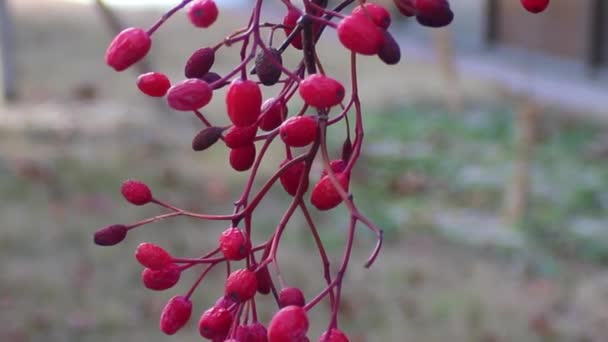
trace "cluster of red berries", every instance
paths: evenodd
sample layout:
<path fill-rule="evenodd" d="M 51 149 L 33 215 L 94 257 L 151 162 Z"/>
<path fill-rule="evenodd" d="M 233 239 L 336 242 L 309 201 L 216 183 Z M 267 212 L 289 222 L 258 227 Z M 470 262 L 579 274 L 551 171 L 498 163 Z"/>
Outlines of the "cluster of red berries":
<path fill-rule="evenodd" d="M 341 14 L 355 0 L 344 0 L 329 10 L 327 0 L 303 0 L 303 9 L 285 0 L 286 13 L 281 24 L 261 21 L 263 0 L 255 0 L 248 27 L 234 32 L 214 46 L 199 48 L 188 58 L 184 70 L 185 79 L 172 84 L 167 76 L 159 72 L 151 72 L 138 76 L 137 85 L 143 94 L 153 97 L 164 97 L 171 109 L 194 113 L 204 127 L 192 139 L 193 151 L 204 151 L 222 140 L 229 150 L 228 158 L 231 168 L 240 172 L 249 171 L 249 178 L 232 214 L 212 215 L 191 212 L 157 199 L 145 183 L 129 179 L 122 184 L 121 193 L 126 200 L 136 206 L 155 204 L 169 211 L 128 225 L 116 224 L 102 228 L 95 233 L 94 243 L 104 246 L 116 245 L 126 238 L 128 232 L 144 225 L 177 216 L 206 220 L 227 221 L 228 228 L 219 234 L 217 248 L 203 256 L 195 258 L 176 257 L 153 243 L 141 243 L 134 255 L 144 269 L 140 277 L 145 287 L 158 291 L 170 289 L 180 280 L 181 272 L 199 268 L 199 276 L 187 293 L 170 299 L 161 313 L 160 328 L 165 334 L 173 335 L 189 321 L 193 311 L 192 295 L 203 279 L 217 264 L 226 264 L 228 269 L 224 292 L 213 306 L 201 314 L 198 325 L 200 335 L 212 341 L 269 342 L 308 342 L 309 313 L 321 300 L 328 300 L 331 308 L 331 319 L 324 333 L 318 338 L 320 342 L 348 342 L 348 336 L 338 328 L 337 316 L 343 279 L 349 262 L 358 222 L 377 236 L 377 242 L 365 266 L 370 267 L 382 247 L 382 231 L 359 211 L 349 190 L 351 172 L 360 155 L 364 133 L 361 104 L 358 95 L 356 62 L 359 55 L 375 56 L 388 65 L 398 63 L 401 57 L 399 44 L 388 31 L 392 16 L 384 6 L 370 2 L 357 4 L 348 15 Z M 326 288 L 308 300 L 300 288 L 286 285 L 277 262 L 277 251 L 287 224 L 297 209 L 304 215 L 321 257 Z M 145 57 L 151 48 L 153 34 L 167 20 L 182 9 L 186 9 L 188 19 L 197 28 L 209 28 L 220 16 L 214 0 L 183 0 L 149 29 L 129 28 L 118 34 L 107 49 L 105 62 L 117 71 L 125 70 Z M 321 212 L 344 204 L 351 215 L 342 261 L 334 275 L 330 270 L 330 261 L 309 210 L 308 202 Z M 274 232 L 265 240 L 256 244 L 252 238 L 252 219 L 258 205 L 277 181 L 292 199 Z M 316 53 L 316 44 L 327 27 L 336 29 L 340 43 L 350 51 L 351 77 L 349 90 L 342 82 L 327 75 Z M 393 0 L 400 13 L 428 27 L 447 26 L 455 18 L 447 0 Z M 267 149 L 279 136 L 286 154 L 275 172 L 256 193 L 252 188 Z M 220 75 L 212 71 L 217 52 L 240 44 L 241 62 L 230 72 Z M 227 125 L 214 125 L 201 111 L 223 88 Z M 256 295 L 272 294 L 279 309 L 266 326 L 257 320 Z M 339 156 L 331 159 L 326 137 L 330 128 L 343 130 L 345 137 Z M 284 65 L 282 54 L 289 46 L 302 51 L 302 59 L 291 68 Z M 313 162 L 321 162 L 323 170 L 306 200 Z M 544 9 L 549 1 L 521 0 L 527 9 L 536 12 Z M 290 117 L 287 104 L 297 92 L 304 104 Z M 273 47 L 273 33 L 281 28 L 287 36 L 280 46 Z M 280 88 L 274 97 L 264 99 L 261 86 Z M 268 43 L 262 37 L 261 30 L 271 30 Z M 234 263 L 242 266 L 231 272 Z"/>

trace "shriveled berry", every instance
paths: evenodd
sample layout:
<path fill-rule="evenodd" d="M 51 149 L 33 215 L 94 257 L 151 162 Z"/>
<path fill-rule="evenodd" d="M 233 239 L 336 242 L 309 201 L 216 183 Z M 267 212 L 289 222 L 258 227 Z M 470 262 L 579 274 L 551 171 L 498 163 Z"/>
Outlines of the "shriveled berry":
<path fill-rule="evenodd" d="M 226 280 L 225 291 L 225 295 L 236 301 L 241 303 L 253 298 L 257 290 L 257 281 L 255 273 L 245 269 L 239 269 L 231 273 Z"/>
<path fill-rule="evenodd" d="M 121 224 L 116 224 L 107 226 L 96 231 L 94 235 L 94 243 L 100 246 L 110 246 L 115 245 L 119 243 L 124 240 L 127 234 L 128 230 L 126 226 Z"/>
<path fill-rule="evenodd" d="M 185 325 L 190 319 L 192 311 L 192 302 L 184 296 L 173 296 L 165 306 L 161 314 L 159 323 L 161 331 L 168 335 L 173 335 Z"/>
<path fill-rule="evenodd" d="M 152 97 L 161 97 L 165 96 L 171 85 L 170 81 L 167 76 L 161 73 L 157 72 L 151 72 L 140 75 L 137 80 L 137 85 L 140 90 L 145 94 Z"/>
<path fill-rule="evenodd" d="M 212 25 L 216 20 L 218 16 L 219 12 L 217 6 L 213 0 L 195 0 L 188 9 L 187 14 L 190 21 L 194 26 L 202 28 L 206 28 Z"/>
<path fill-rule="evenodd" d="M 318 210 L 329 210 L 339 205 L 343 200 L 338 191 L 334 186 L 329 175 L 322 177 L 312 190 L 311 197 L 311 202 Z M 337 179 L 345 191 L 348 191 L 349 179 L 347 175 L 343 173 L 336 174 Z"/>
<path fill-rule="evenodd" d="M 163 248 L 155 244 L 147 242 L 139 244 L 135 252 L 135 256 L 139 263 L 145 267 L 156 270 L 164 268 L 172 263 L 172 256 Z"/>
<path fill-rule="evenodd" d="M 292 196 L 295 196 L 300 183 L 301 177 L 305 169 L 305 161 L 300 161 L 293 164 L 284 171 L 280 176 L 280 182 L 286 192 Z M 306 174 L 304 177 L 303 183 L 304 193 L 308 189 L 309 183 L 308 177 Z M 286 159 L 281 163 L 281 167 L 291 160 L 290 159 Z"/>
<path fill-rule="evenodd" d="M 285 342 L 300 341 L 305 337 L 309 327 L 309 322 L 306 312 L 303 308 L 296 306 L 287 306 L 276 313 L 271 320 L 268 327 L 268 342 Z"/>
<path fill-rule="evenodd" d="M 391 22 L 391 17 L 389 11 L 383 6 L 379 4 L 375 3 L 368 2 L 354 8 L 351 15 L 356 15 L 369 16 L 376 25 L 384 29 L 386 29 L 390 26 Z"/>
<path fill-rule="evenodd" d="M 241 260 L 246 257 L 249 253 L 251 248 L 251 244 L 249 240 L 242 230 L 238 228 L 232 227 L 224 231 L 220 236 L 219 241 L 219 245 L 222 252 L 226 259 L 231 260 Z"/>
<path fill-rule="evenodd" d="M 259 323 L 254 323 L 249 325 L 237 327 L 236 340 L 240 342 L 268 342 L 267 335 L 267 331 L 263 324 Z"/>
<path fill-rule="evenodd" d="M 381 46 L 382 40 L 382 29 L 377 26 L 373 21 L 365 16 L 357 15 L 350 15 L 340 21 L 337 31 L 340 42 L 348 49 L 356 53 L 364 55 L 373 55 L 377 54 Z"/>
<path fill-rule="evenodd" d="M 330 163 L 330 167 L 333 172 L 337 174 L 342 173 L 345 169 L 347 165 L 346 161 L 345 161 L 341 159 L 336 159 L 338 160 L 332 160 Z M 327 175 L 327 170 L 323 169 L 321 177 L 323 177 Z"/>
<path fill-rule="evenodd" d="M 170 264 L 166 267 L 161 269 L 155 270 L 147 268 L 144 269 L 141 276 L 144 284 L 148 289 L 159 291 L 165 290 L 170 288 L 174 286 L 179 280 L 181 275 L 181 271 L 178 265 L 174 264 Z"/>
<path fill-rule="evenodd" d="M 417 10 L 417 14 L 416 18 L 419 23 L 424 26 L 437 28 L 447 26 L 452 22 L 454 15 L 450 8 L 449 2 L 446 0 L 416 0 L 415 5 Z"/>
<path fill-rule="evenodd" d="M 378 53 L 378 57 L 385 63 L 389 65 L 393 65 L 398 63 L 401 58 L 401 52 L 400 47 L 393 37 L 388 31 L 383 31 L 383 41 L 380 49 Z"/>
<path fill-rule="evenodd" d="M 299 93 L 302 98 L 308 105 L 319 108 L 325 108 L 337 105 L 342 101 L 345 95 L 345 89 L 341 83 L 334 79 L 320 74 L 314 74 L 309 76 L 301 82 L 299 89 Z"/>
<path fill-rule="evenodd" d="M 352 143 L 350 139 L 348 137 L 344 142 L 342 148 L 342 160 L 349 160 L 352 153 Z"/>
<path fill-rule="evenodd" d="M 213 93 L 211 88 L 208 83 L 199 79 L 187 79 L 169 88 L 167 96 L 167 100 L 170 107 L 179 111 L 189 111 L 196 110 L 205 106 L 211 101 Z"/>
<path fill-rule="evenodd" d="M 235 126 L 249 126 L 255 123 L 259 117 L 262 103 L 262 96 L 260 88 L 257 83 L 250 80 L 235 79 L 229 86 L 226 96 L 226 103 L 228 115 L 230 119 Z"/>
<path fill-rule="evenodd" d="M 253 125 L 249 126 L 232 126 L 226 133 L 224 137 L 224 141 L 229 148 L 236 148 L 244 146 L 253 143 L 256 135 L 257 129 L 257 125 Z"/>
<path fill-rule="evenodd" d="M 135 28 L 131 27 L 120 32 L 112 41 L 106 51 L 105 58 L 106 63 L 117 71 L 121 71 L 125 70 L 145 57 L 150 50 L 152 42 L 150 37 L 147 32 L 140 28 Z"/>
<path fill-rule="evenodd" d="M 288 146 L 297 147 L 303 147 L 308 145 L 314 141 L 317 137 L 317 132 L 318 122 L 313 116 L 298 116 L 290 118 L 283 122 L 279 129 L 280 135 L 282 139 Z"/>
<path fill-rule="evenodd" d="M 532 13 L 539 13 L 544 11 L 548 6 L 550 1 L 548 0 L 521 0 L 521 3 L 526 10 Z"/>
<path fill-rule="evenodd" d="M 245 171 L 250 169 L 255 161 L 256 152 L 255 143 L 251 143 L 241 147 L 235 148 L 230 150 L 229 160 L 231 167 L 235 170 L 240 172 Z"/>
<path fill-rule="evenodd" d="M 393 0 L 394 3 L 397 8 L 401 14 L 407 17 L 411 17 L 416 15 L 416 10 L 414 2 L 416 0 Z"/>
<path fill-rule="evenodd" d="M 259 119 L 258 124 L 261 129 L 265 131 L 271 131 L 279 127 L 282 122 L 287 115 L 288 109 L 285 103 L 282 98 L 277 99 L 275 98 L 270 98 L 263 103 L 261 110 L 261 115 Z"/>
<path fill-rule="evenodd" d="M 289 36 L 295 28 L 300 17 L 300 15 L 298 11 L 292 8 L 289 8 L 283 20 L 284 29 L 286 36 Z M 292 46 L 297 49 L 302 50 L 303 46 L 302 37 L 301 33 L 290 42 Z"/>
<path fill-rule="evenodd" d="M 184 71 L 186 78 L 196 78 L 203 79 L 209 71 L 213 65 L 215 60 L 215 51 L 213 48 L 205 47 L 199 49 L 194 52 L 188 60 L 185 66 Z M 204 80 L 208 83 L 212 83 L 208 80 Z"/>
<path fill-rule="evenodd" d="M 223 128 L 213 126 L 205 128 L 198 132 L 196 136 L 192 139 L 192 149 L 195 151 L 202 151 L 210 147 L 216 143 L 220 139 L 221 135 L 224 130 Z"/>
<path fill-rule="evenodd" d="M 272 280 L 267 266 L 265 266 L 256 272 L 257 286 L 257 291 L 262 294 L 269 294 L 271 290 L 271 288 Z"/>
<path fill-rule="evenodd" d="M 349 340 L 347 336 L 340 330 L 335 328 L 330 330 L 329 335 L 327 331 L 322 334 L 319 339 L 318 342 L 349 342 Z"/>
<path fill-rule="evenodd" d="M 305 300 L 303 292 L 298 288 L 292 287 L 288 287 L 282 289 L 279 294 L 279 303 L 280 307 L 295 306 L 303 307 L 305 304 Z"/>
<path fill-rule="evenodd" d="M 255 64 L 255 71 L 259 80 L 263 84 L 267 86 L 271 86 L 277 83 L 282 73 L 280 66 L 282 65 L 282 59 L 281 55 L 278 50 L 273 48 L 269 48 L 268 52 L 264 51 L 260 52 L 256 57 Z"/>
<path fill-rule="evenodd" d="M 132 179 L 128 179 L 122 183 L 121 188 L 121 193 L 125 199 L 132 204 L 140 206 L 149 203 L 153 199 L 151 191 L 147 185 L 141 181 Z"/>
<path fill-rule="evenodd" d="M 203 313 L 200 318 L 198 326 L 200 335 L 203 337 L 210 339 L 219 338 L 224 338 L 227 334 L 232 324 L 233 318 L 231 313 L 225 308 L 218 307 L 214 306 Z"/>
<path fill-rule="evenodd" d="M 220 80 L 222 76 L 214 72 L 207 72 L 201 79 L 211 85 L 213 83 Z M 213 86 L 213 89 L 218 89 L 229 83 L 223 82 L 225 83 L 218 84 Z"/>

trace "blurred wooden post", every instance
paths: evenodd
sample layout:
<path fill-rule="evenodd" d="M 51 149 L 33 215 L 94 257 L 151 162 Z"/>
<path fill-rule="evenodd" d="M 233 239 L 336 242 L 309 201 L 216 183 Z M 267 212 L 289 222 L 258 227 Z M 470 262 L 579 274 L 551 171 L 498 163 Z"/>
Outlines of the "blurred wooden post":
<path fill-rule="evenodd" d="M 14 37 L 15 30 L 14 30 L 12 18 L 9 9 L 8 0 L 0 0 L 0 58 L 2 66 L 0 72 L 0 90 L 3 92 L 0 95 L 0 105 L 5 100 L 11 100 L 15 99 L 17 95 L 16 82 L 16 71 Z"/>
<path fill-rule="evenodd" d="M 452 39 L 453 37 L 452 30 L 449 26 L 444 28 L 434 29 L 432 31 L 433 42 L 437 57 L 437 63 L 439 67 L 441 75 L 445 82 L 446 100 L 446 104 L 450 111 L 455 112 L 463 111 L 463 101 L 458 82 L 458 74 L 455 62 L 453 43 Z"/>

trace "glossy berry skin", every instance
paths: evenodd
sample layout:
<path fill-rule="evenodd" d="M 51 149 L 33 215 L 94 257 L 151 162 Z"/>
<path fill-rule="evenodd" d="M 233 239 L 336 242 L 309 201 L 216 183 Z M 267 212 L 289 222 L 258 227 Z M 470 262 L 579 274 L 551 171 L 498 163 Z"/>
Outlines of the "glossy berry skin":
<path fill-rule="evenodd" d="M 271 282 L 272 282 L 270 274 L 268 270 L 267 266 L 265 266 L 256 272 L 257 286 L 257 291 L 262 294 L 269 294 L 271 290 Z"/>
<path fill-rule="evenodd" d="M 295 28 L 300 17 L 300 15 L 297 10 L 290 8 L 283 19 L 283 23 L 286 36 L 288 36 Z M 291 41 L 291 45 L 298 50 L 302 50 L 303 46 L 302 35 L 300 34 Z"/>
<path fill-rule="evenodd" d="M 146 288 L 153 290 L 160 291 L 168 289 L 174 286 L 179 280 L 181 275 L 181 271 L 178 265 L 174 264 L 170 264 L 166 267 L 158 270 L 154 270 L 147 268 L 144 269 L 141 276 L 144 284 Z"/>
<path fill-rule="evenodd" d="M 222 252 L 226 259 L 235 261 L 244 259 L 249 253 L 252 246 L 242 230 L 232 227 L 224 231 L 220 236 L 219 241 L 219 245 Z"/>
<path fill-rule="evenodd" d="M 186 63 L 184 70 L 185 78 L 196 78 L 203 79 L 209 72 L 214 63 L 215 59 L 215 53 L 214 49 L 208 47 L 204 47 L 197 50 L 193 53 Z M 210 83 L 212 83 L 207 80 L 204 80 Z"/>
<path fill-rule="evenodd" d="M 337 206 L 342 202 L 342 198 L 331 181 L 329 175 L 322 177 L 312 190 L 311 197 L 311 203 L 318 209 L 323 211 L 331 209 Z M 341 173 L 335 175 L 344 190 L 348 191 L 349 180 L 347 174 Z"/>
<path fill-rule="evenodd" d="M 130 179 L 123 182 L 121 186 L 121 193 L 125 199 L 130 203 L 134 205 L 140 206 L 149 203 L 153 199 L 151 191 L 147 185 L 139 180 Z"/>
<path fill-rule="evenodd" d="M 296 306 L 287 306 L 276 313 L 269 323 L 268 330 L 268 342 L 293 342 L 300 341 L 305 337 L 309 327 L 309 322 L 306 312 L 303 308 Z"/>
<path fill-rule="evenodd" d="M 232 123 L 236 126 L 249 126 L 255 124 L 260 114 L 262 102 L 262 94 L 260 88 L 257 83 L 250 80 L 235 79 L 230 85 L 226 95 L 226 104 L 228 115 Z"/>
<path fill-rule="evenodd" d="M 356 15 L 350 15 L 341 20 L 337 29 L 339 40 L 346 48 L 356 53 L 364 55 L 373 55 L 377 54 L 381 46 L 382 40 L 382 29 L 366 16 Z"/>
<path fill-rule="evenodd" d="M 226 133 L 224 137 L 224 141 L 229 148 L 236 148 L 244 146 L 253 143 L 257 132 L 257 125 L 253 125 L 249 126 L 234 126 L 229 129 Z"/>
<path fill-rule="evenodd" d="M 348 338 L 343 332 L 338 329 L 331 329 L 330 333 L 325 332 L 321 335 L 318 341 L 319 342 L 349 342 Z"/>
<path fill-rule="evenodd" d="M 172 263 L 172 257 L 166 250 L 156 244 L 145 242 L 138 245 L 136 249 L 135 256 L 139 263 L 145 267 L 155 270 L 161 269 L 166 267 Z"/>
<path fill-rule="evenodd" d="M 231 149 L 229 157 L 229 161 L 232 168 L 237 171 L 242 172 L 250 169 L 255 161 L 256 152 L 255 143 L 251 143 L 244 146 L 232 149 Z"/>
<path fill-rule="evenodd" d="M 393 0 L 394 3 L 397 8 L 401 14 L 407 17 L 411 17 L 416 15 L 416 10 L 414 2 L 416 0 Z"/>
<path fill-rule="evenodd" d="M 192 311 L 192 302 L 184 296 L 173 296 L 165 306 L 161 314 L 159 324 L 161 331 L 168 335 L 173 335 L 185 325 L 190 319 Z"/>
<path fill-rule="evenodd" d="M 447 26 L 453 21 L 454 15 L 447 0 L 416 0 L 415 5 L 417 10 L 417 14 L 416 18 L 419 23 L 424 26 L 437 28 Z"/>
<path fill-rule="evenodd" d="M 232 314 L 225 308 L 217 307 L 214 306 L 203 313 L 198 324 L 199 332 L 201 336 L 210 339 L 221 338 L 223 340 L 229 331 L 233 320 Z"/>
<path fill-rule="evenodd" d="M 217 6 L 213 0 L 195 0 L 188 9 L 187 14 L 190 21 L 194 26 L 201 28 L 206 28 L 212 25 L 216 20 L 218 16 L 219 12 Z"/>
<path fill-rule="evenodd" d="M 315 117 L 309 116 L 298 116 L 287 119 L 280 127 L 279 131 L 281 138 L 286 145 L 293 147 L 303 147 L 308 145 L 314 141 L 317 137 L 317 131 L 318 123 Z"/>
<path fill-rule="evenodd" d="M 95 232 L 94 237 L 94 243 L 100 246 L 112 246 L 117 244 L 124 240 L 127 234 L 128 230 L 126 226 L 121 224 L 115 224 L 113 225 L 107 226 Z"/>
<path fill-rule="evenodd" d="M 209 84 L 204 81 L 197 79 L 187 79 L 169 88 L 167 96 L 167 102 L 172 109 L 180 111 L 192 111 L 203 107 L 211 101 L 213 93 Z"/>
<path fill-rule="evenodd" d="M 391 17 L 389 11 L 383 6 L 379 4 L 375 3 L 368 2 L 358 6 L 352 11 L 352 15 L 369 16 L 375 24 L 383 29 L 387 29 L 391 23 Z"/>
<path fill-rule="evenodd" d="M 161 73 L 157 72 L 151 72 L 140 75 L 137 80 L 137 85 L 140 90 L 145 94 L 152 97 L 161 97 L 165 96 L 171 85 L 170 81 L 167 76 Z"/>
<path fill-rule="evenodd" d="M 142 28 L 135 28 L 131 27 L 124 30 L 119 33 L 110 44 L 106 51 L 105 60 L 108 65 L 117 71 L 123 71 L 144 58 L 150 50 L 152 42 L 150 36 Z"/>
<path fill-rule="evenodd" d="M 521 3 L 526 10 L 532 13 L 540 13 L 544 11 L 548 6 L 550 1 L 548 0 L 521 0 Z"/>
<path fill-rule="evenodd" d="M 345 89 L 341 83 L 334 79 L 320 74 L 314 74 L 309 76 L 301 82 L 299 89 L 299 93 L 303 100 L 309 105 L 318 108 L 328 108 L 337 105 L 342 102 L 345 95 Z"/>
<path fill-rule="evenodd" d="M 268 342 L 267 335 L 267 331 L 265 327 L 260 323 L 254 323 L 249 325 L 244 326 L 240 326 L 237 328 L 236 337 L 237 341 L 242 342 Z"/>
<path fill-rule="evenodd" d="M 231 273 L 226 280 L 225 289 L 225 295 L 237 302 L 242 303 L 254 297 L 257 290 L 257 280 L 254 272 L 244 269 L 239 269 Z"/>
<path fill-rule="evenodd" d="M 280 307 L 295 306 L 303 307 L 305 304 L 305 300 L 303 292 L 298 288 L 292 287 L 288 287 L 282 289 L 279 293 L 279 303 Z"/>
<path fill-rule="evenodd" d="M 338 160 L 332 160 L 330 163 L 330 167 L 333 172 L 337 174 L 342 173 L 345 169 L 347 165 L 347 162 L 341 159 L 336 159 Z M 323 177 L 327 175 L 327 170 L 323 169 L 321 177 Z"/>
<path fill-rule="evenodd" d="M 283 187 L 288 194 L 294 197 L 297 192 L 300 182 L 301 177 L 305 169 L 305 161 L 300 161 L 293 164 L 282 173 L 280 177 L 280 182 Z M 309 183 L 308 177 L 306 174 L 303 183 L 304 193 L 308 189 Z M 287 159 L 281 163 L 281 167 L 291 160 Z"/>
<path fill-rule="evenodd" d="M 263 103 L 261 110 L 261 115 L 259 119 L 258 123 L 258 127 L 264 131 L 271 131 L 275 129 L 280 126 L 282 122 L 287 115 L 288 109 L 285 103 L 282 99 L 270 98 Z"/>

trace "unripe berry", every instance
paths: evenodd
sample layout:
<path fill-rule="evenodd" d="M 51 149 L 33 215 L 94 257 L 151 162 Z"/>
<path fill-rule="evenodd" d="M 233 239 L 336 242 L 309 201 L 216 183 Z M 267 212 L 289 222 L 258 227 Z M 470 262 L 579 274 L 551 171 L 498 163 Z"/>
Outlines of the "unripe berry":
<path fill-rule="evenodd" d="M 318 124 L 317 119 L 311 116 L 298 116 L 296 117 L 291 117 L 281 124 L 279 130 L 281 138 L 288 146 L 295 147 L 303 147 L 308 145 L 314 141 L 317 137 L 317 130 Z"/>
<path fill-rule="evenodd" d="M 216 20 L 218 16 L 218 8 L 213 0 L 195 0 L 188 9 L 187 14 L 190 21 L 194 26 L 202 28 L 206 28 L 212 25 Z"/>
<path fill-rule="evenodd" d="M 131 27 L 124 30 L 119 33 L 110 44 L 106 51 L 105 57 L 106 63 L 117 71 L 123 71 L 139 61 L 145 57 L 151 48 L 151 38 L 143 29 Z"/>
<path fill-rule="evenodd" d="M 329 210 L 339 205 L 343 200 L 338 191 L 334 186 L 329 175 L 322 177 L 312 190 L 311 197 L 311 202 L 318 210 Z M 344 190 L 348 192 L 349 180 L 347 174 L 341 173 L 335 175 Z"/>
<path fill-rule="evenodd" d="M 280 307 L 295 306 L 303 307 L 306 304 L 303 292 L 298 288 L 292 287 L 288 287 L 282 289 L 279 294 L 279 303 Z"/>
<path fill-rule="evenodd" d="M 257 280 L 254 272 L 244 269 L 239 269 L 231 273 L 226 280 L 225 291 L 225 295 L 240 303 L 245 302 L 253 297 L 257 290 Z"/>
<path fill-rule="evenodd" d="M 265 131 L 271 131 L 279 127 L 282 122 L 287 115 L 288 109 L 285 103 L 281 98 L 278 99 L 272 98 L 267 99 L 262 106 L 261 115 L 259 119 L 258 124 L 260 128 Z"/>
<path fill-rule="evenodd" d="M 309 327 L 309 322 L 306 312 L 303 308 L 296 306 L 288 306 L 277 312 L 271 320 L 268 327 L 268 342 L 286 342 L 301 341 L 305 336 Z"/>
<path fill-rule="evenodd" d="M 521 0 L 521 3 L 526 10 L 532 13 L 539 13 L 544 11 L 548 6 L 550 1 L 548 0 Z"/>
<path fill-rule="evenodd" d="M 219 245 L 222 252 L 226 259 L 231 260 L 241 260 L 249 254 L 251 247 L 250 241 L 243 232 L 243 231 L 237 228 L 231 227 L 224 231 L 220 236 L 219 241 Z"/>
<path fill-rule="evenodd" d="M 375 3 L 368 2 L 354 8 L 351 15 L 356 15 L 369 16 L 376 25 L 384 29 L 386 29 L 390 26 L 391 22 L 391 17 L 389 11 L 383 6 L 379 4 Z"/>
<path fill-rule="evenodd" d="M 256 135 L 257 130 L 257 126 L 256 124 L 249 126 L 232 126 L 226 133 L 224 137 L 224 141 L 229 148 L 236 148 L 244 146 L 253 143 Z"/>
<path fill-rule="evenodd" d="M 330 163 L 330 167 L 333 172 L 337 174 L 342 173 L 345 169 L 347 165 L 346 161 L 345 161 L 341 159 L 336 159 L 338 160 L 332 160 Z M 324 167 L 321 177 L 327 176 L 327 172 Z"/>
<path fill-rule="evenodd" d="M 135 253 L 135 257 L 142 266 L 155 270 L 161 269 L 166 267 L 172 263 L 172 257 L 166 250 L 159 246 L 152 243 L 145 242 L 138 245 Z"/>
<path fill-rule="evenodd" d="M 277 83 L 282 73 L 280 66 L 282 65 L 282 59 L 281 55 L 278 50 L 273 48 L 269 48 L 268 52 L 263 51 L 259 53 L 256 57 L 255 64 L 255 71 L 261 83 L 267 86 L 271 86 Z"/>
<path fill-rule="evenodd" d="M 230 150 L 229 160 L 231 167 L 235 170 L 240 172 L 245 171 L 250 169 L 255 161 L 256 152 L 255 143 L 251 143 L 241 147 L 235 148 Z"/>
<path fill-rule="evenodd" d="M 296 9 L 289 8 L 284 18 L 283 19 L 283 23 L 286 36 L 289 36 L 295 28 L 300 17 L 299 13 Z M 302 50 L 303 46 L 302 37 L 301 33 L 290 42 L 292 46 L 297 49 Z"/>
<path fill-rule="evenodd" d="M 107 226 L 96 231 L 94 235 L 94 243 L 100 246 L 110 246 L 115 245 L 123 241 L 127 234 L 128 230 L 126 226 L 121 224 L 115 224 L 113 225 Z"/>
<path fill-rule="evenodd" d="M 202 130 L 193 138 L 192 143 L 192 149 L 195 151 L 202 151 L 212 146 L 219 140 L 224 129 L 220 127 L 207 127 Z"/>
<path fill-rule="evenodd" d="M 220 338 L 225 338 L 232 324 L 233 318 L 231 313 L 227 309 L 219 307 L 212 307 L 203 313 L 198 324 L 199 332 L 201 336 L 209 339 Z"/>
<path fill-rule="evenodd" d="M 257 286 L 257 291 L 262 294 L 269 294 L 271 290 L 271 288 L 272 280 L 267 266 L 264 266 L 259 270 L 254 274 L 256 274 Z"/>
<path fill-rule="evenodd" d="M 174 296 L 168 301 L 163 310 L 160 317 L 160 328 L 166 335 L 173 335 L 185 325 L 191 317 L 192 309 L 192 302 L 184 296 Z"/>
<path fill-rule="evenodd" d="M 226 96 L 226 103 L 228 115 L 230 119 L 235 126 L 249 126 L 255 123 L 259 116 L 262 103 L 262 96 L 260 88 L 255 82 L 248 80 L 235 79 L 229 86 Z"/>
<path fill-rule="evenodd" d="M 214 64 L 215 56 L 215 52 L 213 48 L 205 47 L 195 51 L 188 60 L 185 66 L 184 71 L 186 78 L 196 78 L 203 79 L 208 72 Z M 212 83 L 208 80 L 204 80 L 208 83 Z"/>
<path fill-rule="evenodd" d="M 414 2 L 416 0 L 393 0 L 394 3 L 397 8 L 401 14 L 407 17 L 411 17 L 416 15 L 416 10 Z"/>
<path fill-rule="evenodd" d="M 331 329 L 329 333 L 325 332 L 321 335 L 318 341 L 319 342 L 349 342 L 348 338 L 343 332 L 338 329 Z"/>
<path fill-rule="evenodd" d="M 447 0 L 416 0 L 415 5 L 417 10 L 417 14 L 416 18 L 419 23 L 424 26 L 437 28 L 447 26 L 452 22 L 454 15 Z"/>
<path fill-rule="evenodd" d="M 377 54 L 381 46 L 382 40 L 382 29 L 377 26 L 373 21 L 365 16 L 357 15 L 350 15 L 340 21 L 337 31 L 340 42 L 348 49 L 356 53 L 364 55 L 373 55 Z"/>
<path fill-rule="evenodd" d="M 240 342 L 268 342 L 266 328 L 260 323 L 255 323 L 245 326 L 241 326 L 237 327 L 236 340 Z"/>
<path fill-rule="evenodd" d="M 308 105 L 319 108 L 325 108 L 337 105 L 342 101 L 345 95 L 345 89 L 341 83 L 334 79 L 320 74 L 314 74 L 309 76 L 301 82 L 299 89 L 299 93 L 302 98 Z"/>
<path fill-rule="evenodd" d="M 178 265 L 174 264 L 170 264 L 166 267 L 158 270 L 154 270 L 147 268 L 144 269 L 141 276 L 144 284 L 147 288 L 153 290 L 160 291 L 168 289 L 172 287 L 179 281 L 181 274 L 181 270 Z"/>
<path fill-rule="evenodd" d="M 378 53 L 378 57 L 385 63 L 389 65 L 393 65 L 398 63 L 401 58 L 401 52 L 400 47 L 393 37 L 388 31 L 383 31 L 383 41 L 379 52 Z"/>
<path fill-rule="evenodd" d="M 122 183 L 121 188 L 121 193 L 126 200 L 132 204 L 140 206 L 149 203 L 153 199 L 151 191 L 148 186 L 144 183 L 140 181 L 132 179 L 128 179 Z"/>
<path fill-rule="evenodd" d="M 140 90 L 145 94 L 152 97 L 161 97 L 165 96 L 171 85 L 170 81 L 167 76 L 161 73 L 157 72 L 151 72 L 140 75 L 137 80 L 137 85 Z"/>
<path fill-rule="evenodd" d="M 283 172 L 280 176 L 280 182 L 286 192 L 292 196 L 296 196 L 295 195 L 299 186 L 301 177 L 305 169 L 305 161 L 300 161 L 293 164 Z M 308 188 L 309 184 L 308 175 L 305 174 L 303 184 L 303 194 Z M 286 159 L 281 163 L 281 167 L 291 160 L 290 159 Z"/>
<path fill-rule="evenodd" d="M 203 107 L 211 101 L 213 93 L 209 84 L 204 81 L 197 79 L 187 79 L 169 88 L 167 96 L 167 101 L 170 107 L 179 111 L 192 111 Z"/>

